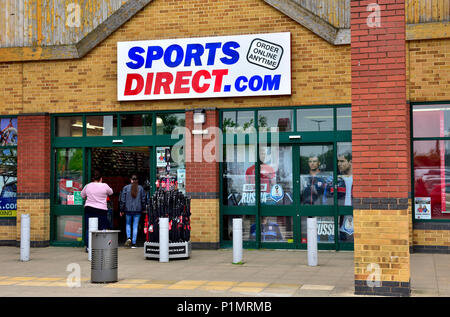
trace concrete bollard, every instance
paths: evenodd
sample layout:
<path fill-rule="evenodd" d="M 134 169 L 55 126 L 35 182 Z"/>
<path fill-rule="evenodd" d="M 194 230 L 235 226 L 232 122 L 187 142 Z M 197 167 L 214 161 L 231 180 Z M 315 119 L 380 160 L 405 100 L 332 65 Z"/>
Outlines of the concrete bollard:
<path fill-rule="evenodd" d="M 315 217 L 308 217 L 307 220 L 307 243 L 308 261 L 308 265 L 311 266 L 317 266 L 318 264 L 318 258 L 317 229 L 317 218 Z"/>
<path fill-rule="evenodd" d="M 88 234 L 89 238 L 88 245 L 88 260 L 91 261 L 92 257 L 92 231 L 97 231 L 98 229 L 98 218 L 96 217 L 92 218 L 89 218 L 89 230 Z"/>
<path fill-rule="evenodd" d="M 21 217 L 21 229 L 20 250 L 20 261 L 29 261 L 30 249 L 30 215 L 28 214 L 22 214 Z"/>
<path fill-rule="evenodd" d="M 233 264 L 242 263 L 243 256 L 243 240 L 242 236 L 243 234 L 242 223 L 242 219 L 240 218 L 234 218 L 233 221 Z"/>
<path fill-rule="evenodd" d="M 169 231 L 168 218 L 159 218 L 159 262 L 169 262 Z"/>

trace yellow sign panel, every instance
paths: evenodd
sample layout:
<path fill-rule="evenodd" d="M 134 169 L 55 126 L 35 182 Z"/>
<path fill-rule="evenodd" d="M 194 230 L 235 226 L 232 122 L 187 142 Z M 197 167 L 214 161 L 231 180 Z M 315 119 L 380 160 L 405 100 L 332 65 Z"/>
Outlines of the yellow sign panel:
<path fill-rule="evenodd" d="M 17 215 L 17 210 L 0 210 L 0 217 L 16 217 Z"/>

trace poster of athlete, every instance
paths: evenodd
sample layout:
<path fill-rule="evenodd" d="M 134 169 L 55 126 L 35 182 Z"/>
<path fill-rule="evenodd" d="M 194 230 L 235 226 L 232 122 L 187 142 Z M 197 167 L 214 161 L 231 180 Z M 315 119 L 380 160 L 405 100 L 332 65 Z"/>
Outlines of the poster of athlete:
<path fill-rule="evenodd" d="M 17 145 L 17 118 L 2 118 L 0 121 L 0 144 L 3 146 L 13 145 Z"/>
<path fill-rule="evenodd" d="M 6 148 L 4 149 L 0 149 L 0 217 L 16 217 L 16 202 L 17 180 L 17 151 L 13 148 Z"/>

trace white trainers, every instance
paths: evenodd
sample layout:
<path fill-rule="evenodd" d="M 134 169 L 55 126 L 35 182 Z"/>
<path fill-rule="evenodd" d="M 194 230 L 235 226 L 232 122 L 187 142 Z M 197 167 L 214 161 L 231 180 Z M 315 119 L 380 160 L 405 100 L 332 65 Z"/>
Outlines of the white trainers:
<path fill-rule="evenodd" d="M 131 245 L 131 239 L 127 239 L 124 245 L 126 246 L 124 247 L 130 247 Z"/>

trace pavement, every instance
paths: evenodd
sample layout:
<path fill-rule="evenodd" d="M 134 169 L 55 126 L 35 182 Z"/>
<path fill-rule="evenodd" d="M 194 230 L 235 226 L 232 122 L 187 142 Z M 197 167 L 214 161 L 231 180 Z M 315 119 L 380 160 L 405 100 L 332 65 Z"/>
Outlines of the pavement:
<path fill-rule="evenodd" d="M 353 252 L 318 251 L 318 266 L 313 267 L 307 266 L 307 252 L 303 250 L 243 250 L 243 264 L 232 264 L 233 254 L 231 249 L 207 250 L 193 250 L 189 259 L 172 259 L 166 263 L 161 263 L 158 259 L 145 259 L 143 247 L 133 249 L 118 247 L 118 281 L 114 283 L 90 283 L 91 263 L 83 248 L 58 247 L 30 248 L 30 260 L 26 262 L 20 261 L 20 247 L 0 247 L 0 297 L 151 297 L 319 297 L 354 297 L 354 275 Z M 412 296 L 434 297 L 441 296 L 450 296 L 450 254 L 411 254 L 411 275 Z"/>

